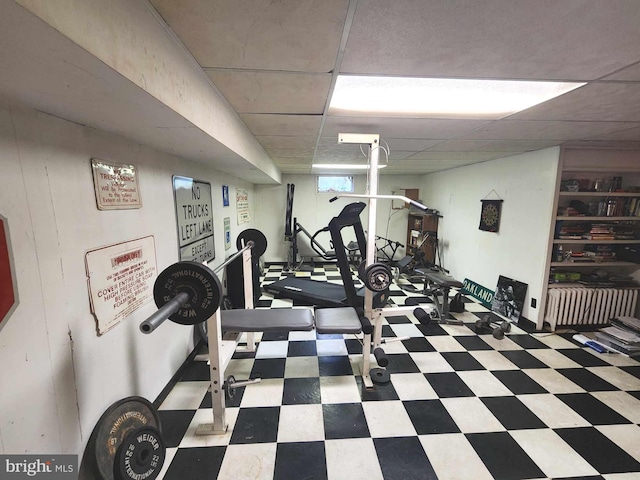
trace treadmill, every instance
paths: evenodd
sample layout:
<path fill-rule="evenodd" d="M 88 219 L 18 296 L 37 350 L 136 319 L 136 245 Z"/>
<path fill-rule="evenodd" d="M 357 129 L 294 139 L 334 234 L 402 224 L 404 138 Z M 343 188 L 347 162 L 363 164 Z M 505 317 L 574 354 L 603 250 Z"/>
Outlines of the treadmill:
<path fill-rule="evenodd" d="M 331 237 L 343 285 L 301 277 L 290 276 L 262 287 L 265 291 L 271 293 L 277 298 L 286 298 L 308 303 L 320 307 L 335 307 L 350 306 L 363 309 L 366 286 L 356 289 L 353 279 L 342 235 L 342 228 L 352 227 L 355 233 L 359 250 L 362 258 L 366 258 L 366 237 L 360 219 L 360 214 L 366 206 L 364 202 L 354 202 L 344 207 L 340 213 L 330 221 L 328 227 Z M 388 298 L 388 291 L 374 292 L 374 309 L 383 306 Z"/>

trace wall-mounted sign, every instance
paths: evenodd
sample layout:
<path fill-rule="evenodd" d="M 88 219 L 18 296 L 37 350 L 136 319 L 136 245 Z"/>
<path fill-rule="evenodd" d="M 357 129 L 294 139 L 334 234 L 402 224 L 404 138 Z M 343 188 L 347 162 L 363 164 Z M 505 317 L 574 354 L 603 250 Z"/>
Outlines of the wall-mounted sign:
<path fill-rule="evenodd" d="M 9 314 L 17 304 L 17 292 L 12 266 L 12 257 L 10 248 L 9 235 L 7 223 L 6 219 L 0 215 L 0 328 L 4 325 L 4 321 L 9 318 Z"/>
<path fill-rule="evenodd" d="M 230 217 L 225 217 L 224 220 L 224 234 L 225 246 L 225 250 L 227 250 L 231 248 L 230 226 Z"/>
<path fill-rule="evenodd" d="M 138 239 L 88 251 L 85 257 L 85 261 L 89 287 L 91 311 L 96 318 L 98 335 L 102 335 L 150 301 L 153 296 L 153 287 L 157 272 L 155 244 L 153 236 Z"/>
<path fill-rule="evenodd" d="M 236 203 L 237 217 L 238 225 L 249 222 L 250 220 L 249 204 L 248 195 L 248 190 L 246 189 L 236 188 Z"/>
<path fill-rule="evenodd" d="M 138 175 L 135 165 L 109 163 L 96 159 L 92 159 L 91 162 L 93 174 L 96 199 L 98 210 L 128 209 L 135 209 L 141 207 L 141 201 L 138 182 Z"/>
<path fill-rule="evenodd" d="M 226 207 L 230 205 L 229 194 L 229 188 L 227 185 L 223 185 L 222 188 L 223 206 Z"/>
<path fill-rule="evenodd" d="M 173 176 L 173 182 L 174 196 L 177 221 L 177 229 L 179 244 L 179 257 L 181 261 L 193 261 L 201 263 L 215 258 L 215 253 L 211 185 L 210 183 L 199 181 L 187 177 Z"/>

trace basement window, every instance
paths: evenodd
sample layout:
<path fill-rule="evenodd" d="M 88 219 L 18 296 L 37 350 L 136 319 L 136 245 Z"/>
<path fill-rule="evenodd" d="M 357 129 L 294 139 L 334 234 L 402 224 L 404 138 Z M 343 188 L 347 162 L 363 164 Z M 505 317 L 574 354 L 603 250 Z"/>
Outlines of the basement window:
<path fill-rule="evenodd" d="M 317 176 L 317 193 L 354 193 L 354 176 L 343 176 Z"/>

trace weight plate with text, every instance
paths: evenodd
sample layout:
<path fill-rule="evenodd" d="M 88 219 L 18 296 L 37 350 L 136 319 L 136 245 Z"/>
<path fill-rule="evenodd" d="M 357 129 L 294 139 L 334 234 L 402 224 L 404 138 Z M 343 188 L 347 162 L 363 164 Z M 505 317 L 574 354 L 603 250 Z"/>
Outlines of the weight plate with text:
<path fill-rule="evenodd" d="M 170 320 L 183 325 L 194 325 L 205 321 L 216 312 L 222 301 L 222 287 L 218 278 L 211 269 L 204 265 L 196 262 L 178 262 L 168 267 L 160 273 L 154 285 L 154 299 L 159 309 L 181 292 L 187 292 L 190 298 L 176 312 L 169 316 Z"/>
<path fill-rule="evenodd" d="M 159 430 L 153 427 L 148 426 L 138 428 L 129 432 L 118 447 L 113 466 L 115 480 L 153 480 L 157 478 L 163 466 L 166 454 L 166 449 L 164 441 Z"/>
<path fill-rule="evenodd" d="M 89 443 L 90 447 L 85 455 L 91 456 L 96 469 L 104 480 L 114 480 L 114 464 L 117 450 L 127 435 L 131 432 L 142 427 L 151 427 L 161 432 L 160 418 L 156 410 L 150 402 L 142 397 L 133 396 L 125 398 L 114 403 L 105 411 L 96 425 Z"/>

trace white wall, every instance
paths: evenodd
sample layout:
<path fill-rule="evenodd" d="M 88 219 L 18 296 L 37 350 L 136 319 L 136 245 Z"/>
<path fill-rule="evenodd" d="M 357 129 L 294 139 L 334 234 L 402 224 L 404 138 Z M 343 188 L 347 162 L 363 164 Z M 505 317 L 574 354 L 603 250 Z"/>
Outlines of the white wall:
<path fill-rule="evenodd" d="M 330 220 L 340 212 L 345 205 L 360 200 L 356 198 L 341 198 L 330 204 L 329 200 L 336 195 L 327 193 L 317 193 L 316 182 L 317 175 L 298 175 L 284 174 L 282 185 L 276 186 L 257 185 L 255 189 L 256 203 L 256 217 L 257 227 L 267 236 L 268 248 L 263 258 L 267 262 L 286 262 L 289 243 L 284 240 L 284 236 L 287 190 L 287 184 L 295 184 L 293 215 L 304 228 L 312 235 L 318 230 L 327 226 Z M 406 244 L 407 218 L 408 209 L 391 210 L 391 200 L 378 200 L 376 235 Z M 411 188 L 420 188 L 421 177 L 406 175 L 380 175 L 378 190 L 380 194 L 390 194 L 395 191 L 399 195 L 405 194 L 400 189 Z M 300 233 L 298 246 L 301 255 L 316 254 L 311 250 L 307 237 Z M 355 193 L 365 193 L 366 185 L 366 175 L 357 175 L 355 179 Z M 325 249 L 329 249 L 330 234 L 326 233 L 316 237 Z M 360 216 L 364 228 L 368 229 L 368 211 L 366 208 Z M 404 249 L 399 249 L 395 258 L 401 258 L 404 254 Z M 345 232 L 345 240 L 355 239 L 348 237 L 348 228 Z"/>
<path fill-rule="evenodd" d="M 500 274 L 528 284 L 528 289 L 523 312 L 524 317 L 534 322 L 538 320 L 540 300 L 546 291 L 547 277 L 545 270 L 548 246 L 549 225 L 552 220 L 554 193 L 559 153 L 559 149 L 555 147 L 539 151 L 467 166 L 425 176 L 422 184 L 421 195 L 428 206 L 439 210 L 443 216 L 439 224 L 439 230 L 443 263 L 453 276 L 461 280 L 468 278 L 494 291 Z M 499 233 L 479 231 L 481 200 L 498 198 L 493 191 L 503 200 Z M 530 308 L 530 298 L 537 298 L 538 308 Z"/>
<path fill-rule="evenodd" d="M 150 235 L 154 235 L 158 271 L 179 260 L 171 176 L 177 174 L 211 182 L 214 219 L 216 266 L 224 259 L 223 217 L 230 216 L 233 247 L 227 253 L 235 251 L 235 237 L 243 228 L 253 227 L 253 222 L 238 227 L 233 203 L 236 186 L 249 189 L 251 206 L 255 205 L 252 185 L 189 161 L 158 152 L 125 139 L 30 110 L 0 108 L 0 214 L 7 219 L 20 304 L 0 328 L 0 453 L 82 453 L 85 444 L 100 415 L 112 402 L 136 394 L 153 401 L 187 356 L 191 347 L 191 328 L 167 322 L 151 335 L 141 335 L 137 325 L 157 308 L 150 302 L 103 336 L 97 337 L 95 321 L 90 311 L 84 260 L 88 250 Z M 135 210 L 99 211 L 96 207 L 90 158 L 137 165 L 143 207 Z M 229 185 L 233 205 L 222 209 L 221 184 Z"/>

